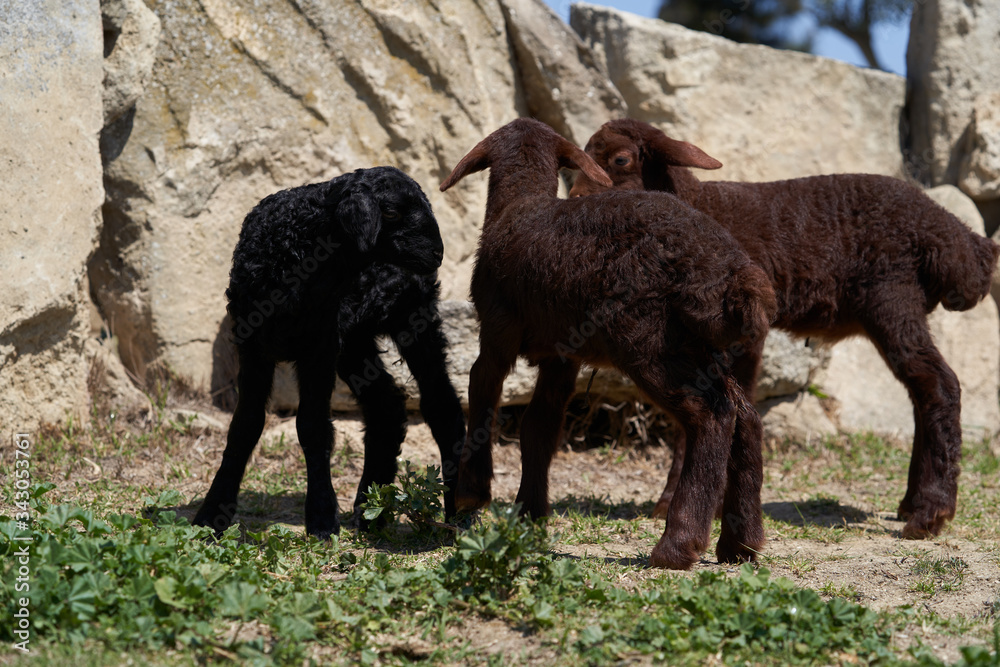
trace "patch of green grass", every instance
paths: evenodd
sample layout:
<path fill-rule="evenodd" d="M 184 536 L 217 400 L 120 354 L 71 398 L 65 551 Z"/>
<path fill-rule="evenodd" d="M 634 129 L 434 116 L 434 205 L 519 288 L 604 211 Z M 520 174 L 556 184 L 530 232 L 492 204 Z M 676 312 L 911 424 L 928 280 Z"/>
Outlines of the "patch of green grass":
<path fill-rule="evenodd" d="M 870 479 L 875 475 L 883 476 L 890 481 L 901 477 L 905 479 L 910 457 L 910 450 L 894 443 L 876 434 L 868 432 L 853 434 L 827 439 L 824 445 L 837 454 L 840 469 L 836 470 L 836 477 L 842 481 L 862 481 Z"/>
<path fill-rule="evenodd" d="M 997 480 L 997 474 L 1000 470 L 1000 458 L 991 450 L 989 438 L 978 442 L 966 442 L 963 446 L 963 467 L 982 476 L 996 484 Z"/>
<path fill-rule="evenodd" d="M 861 593 L 852 585 L 837 585 L 827 581 L 818 592 L 831 598 L 838 598 L 857 603 L 859 603 L 862 597 Z"/>
<path fill-rule="evenodd" d="M 734 576 L 704 570 L 692 577 L 645 571 L 643 559 L 571 558 L 554 556 L 546 526 L 519 518 L 516 505 L 498 508 L 449 544 L 423 542 L 422 551 L 389 553 L 372 548 L 371 538 L 344 533 L 329 543 L 297 535 L 279 525 L 243 536 L 234 526 L 219 538 L 158 507 L 178 504 L 179 494 L 169 492 L 145 500 L 149 509 L 143 516 L 109 513 L 100 516 L 86 507 L 47 504 L 45 487 L 35 487 L 33 511 L 38 518 L 33 527 L 32 647 L 57 663 L 74 655 L 87 656 L 76 664 L 121 664 L 121 654 L 154 655 L 153 664 L 210 664 L 222 661 L 297 665 L 310 662 L 409 664 L 414 658 L 433 664 L 487 660 L 465 629 L 492 618 L 529 637 L 522 650 L 524 663 L 538 661 L 537 653 L 556 655 L 566 664 L 606 664 L 637 659 L 699 665 L 721 651 L 732 664 L 820 664 L 855 661 L 895 664 L 910 658 L 891 649 L 891 636 L 907 621 L 900 616 L 877 613 L 853 603 L 851 591 L 828 591 L 833 600 L 746 565 Z M 11 580 L 17 525 L 6 519 L 0 525 L 5 580 Z M 0 588 L 0 608 L 11 619 L 18 605 L 11 587 Z M 12 643 L 10 624 L 0 627 L 0 639 Z M 408 637 L 424 648 L 415 649 L 401 640 Z M 504 665 L 519 656 L 503 654 Z M 414 485 L 427 480 L 415 473 Z"/>
<path fill-rule="evenodd" d="M 571 510 L 563 518 L 566 525 L 563 542 L 570 545 L 599 544 L 606 544 L 612 540 L 606 529 L 607 521 L 604 517 L 591 515 L 582 515 Z"/>
<path fill-rule="evenodd" d="M 183 423 L 164 423 L 99 446 L 133 456 L 142 437 L 162 450 L 162 482 L 149 476 L 151 489 L 108 478 L 92 483 L 62 483 L 58 502 L 39 486 L 33 512 L 40 517 L 32 529 L 40 597 L 33 597 L 33 653 L 44 664 L 119 665 L 132 655 L 135 664 L 442 664 L 604 664 L 664 662 L 671 664 L 940 664 L 910 629 L 926 627 L 970 641 L 983 641 L 1000 603 L 978 615 L 945 617 L 921 607 L 881 614 L 857 605 L 862 597 L 854 585 L 831 583 L 814 592 L 748 566 L 678 574 L 648 569 L 649 549 L 660 538 L 664 523 L 647 520 L 653 503 L 612 502 L 608 497 L 563 498 L 554 504 L 555 517 L 536 524 L 518 518 L 516 508 L 498 506 L 465 532 L 441 528 L 440 493 L 435 469 L 403 470 L 395 485 L 377 489 L 367 508 L 381 527 L 365 535 L 346 528 L 337 539 L 324 543 L 273 523 L 283 507 L 300 516 L 306 476 L 288 461 L 285 442 L 262 443 L 260 455 L 278 460 L 250 468 L 239 504 L 244 525 L 216 538 L 161 508 L 184 506 L 167 476 L 190 474 L 193 462 L 176 455 L 180 443 L 194 441 Z M 793 476 L 795 502 L 773 503 L 765 520 L 767 535 L 837 543 L 871 529 L 850 525 L 868 518 L 851 505 L 870 507 L 869 484 L 859 483 L 841 498 L 806 483 L 819 465 L 840 477 L 840 458 L 799 448 L 783 460 Z M 978 450 L 967 455 L 955 531 L 986 536 L 996 550 L 997 486 L 977 483 L 990 464 Z M 933 594 L 962 586 L 962 565 L 932 558 L 910 542 L 900 542 L 897 554 Z M 839 442 L 856 464 L 878 474 L 879 461 L 908 459 L 908 450 L 860 437 Z M 70 472 L 100 424 L 84 430 L 71 426 L 54 435 L 47 452 Z M 773 557 L 765 550 L 760 561 L 772 569 L 803 574 L 816 569 L 816 557 Z M 0 519 L 0 576 L 12 582 L 11 525 Z M 998 647 L 965 650 L 961 665 L 997 664 Z M 517 642 L 490 656 L 495 640 L 479 633 L 499 625 Z M 16 605 L 10 585 L 0 592 L 0 609 L 9 618 Z M 915 643 L 902 648 L 890 638 L 905 628 Z M 638 554 L 632 546 L 615 553 L 615 541 L 642 543 Z M 601 545 L 571 549 L 574 555 L 560 554 L 562 545 Z M 345 446 L 341 467 L 354 464 Z M 906 466 L 899 467 L 902 492 Z M 144 507 L 133 516 L 121 510 Z M 711 543 L 720 535 L 715 523 Z"/>
<path fill-rule="evenodd" d="M 950 592 L 958 590 L 963 585 L 965 573 L 969 565 L 961 558 L 956 557 L 942 558 L 925 557 L 916 561 L 912 568 L 912 573 L 919 578 L 911 587 L 912 591 L 920 593 L 931 598 L 939 592 Z"/>
<path fill-rule="evenodd" d="M 809 559 L 797 553 L 787 556 L 773 556 L 765 552 L 759 557 L 762 563 L 771 567 L 783 566 L 788 568 L 791 572 L 797 576 L 811 572 L 816 569 L 814 563 Z"/>

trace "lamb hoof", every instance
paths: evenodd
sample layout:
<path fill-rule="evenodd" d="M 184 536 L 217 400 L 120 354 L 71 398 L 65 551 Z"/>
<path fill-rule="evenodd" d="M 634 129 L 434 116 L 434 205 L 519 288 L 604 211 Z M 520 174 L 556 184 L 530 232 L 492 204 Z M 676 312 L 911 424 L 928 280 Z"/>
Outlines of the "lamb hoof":
<path fill-rule="evenodd" d="M 948 518 L 945 516 L 945 512 L 939 512 L 933 519 L 927 520 L 921 520 L 915 515 L 911 517 L 902 530 L 902 537 L 905 539 L 927 539 L 938 535 L 941 531 Z"/>
<path fill-rule="evenodd" d="M 455 506 L 458 513 L 469 513 L 477 511 L 486 507 L 490 504 L 491 500 L 489 496 L 483 497 L 476 494 L 456 494 Z"/>
<path fill-rule="evenodd" d="M 210 511 L 203 506 L 192 521 L 192 525 L 207 527 L 211 528 L 218 537 L 229 528 L 235 515 L 236 509 L 236 504 L 232 503 L 218 507 L 215 511 Z"/>
<path fill-rule="evenodd" d="M 332 535 L 337 535 L 340 531 L 340 522 L 334 511 L 332 521 L 323 521 L 307 522 L 306 530 L 307 534 L 312 535 L 321 540 L 330 540 Z"/>
<path fill-rule="evenodd" d="M 914 509 L 913 507 L 912 500 L 904 499 L 900 504 L 897 511 L 897 518 L 901 521 L 908 521 L 913 515 Z"/>
<path fill-rule="evenodd" d="M 732 563 L 755 562 L 760 548 L 755 549 L 749 546 L 739 543 L 727 544 L 721 540 L 717 543 L 716 552 L 717 558 L 719 563 Z"/>
<path fill-rule="evenodd" d="M 665 545 L 661 542 L 656 545 L 651 553 L 649 561 L 650 566 L 658 568 L 678 570 L 686 570 L 699 560 L 697 551 L 690 547 L 686 547 L 678 548 L 672 545 Z"/>
<path fill-rule="evenodd" d="M 490 504 L 491 500 L 491 490 L 489 484 L 484 486 L 480 485 L 474 485 L 460 480 L 455 491 L 455 508 L 456 512 L 467 513 L 476 511 L 484 508 Z"/>
<path fill-rule="evenodd" d="M 916 508 L 910 512 L 907 518 L 907 522 L 902 531 L 903 539 L 926 539 L 938 535 L 948 521 L 954 517 L 956 507 L 952 506 L 939 509 Z"/>

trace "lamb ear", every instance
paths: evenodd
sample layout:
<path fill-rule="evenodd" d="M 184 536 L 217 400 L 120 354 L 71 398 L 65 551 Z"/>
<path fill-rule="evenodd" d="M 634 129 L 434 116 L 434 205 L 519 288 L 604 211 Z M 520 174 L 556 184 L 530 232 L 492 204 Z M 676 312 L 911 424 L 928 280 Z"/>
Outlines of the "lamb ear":
<path fill-rule="evenodd" d="M 381 214 L 377 204 L 368 187 L 356 183 L 355 187 L 346 188 L 336 210 L 336 216 L 339 223 L 346 233 L 355 239 L 360 252 L 366 252 L 374 248 L 381 226 Z"/>
<path fill-rule="evenodd" d="M 717 169 L 723 166 L 721 162 L 708 155 L 701 149 L 690 143 L 669 138 L 658 130 L 647 134 L 644 138 L 647 150 L 663 159 L 669 165 L 683 167 L 691 167 L 705 169 Z"/>
<path fill-rule="evenodd" d="M 580 170 L 593 181 L 605 187 L 613 187 L 613 182 L 607 174 L 591 157 L 578 147 L 562 137 L 559 137 L 557 143 L 557 154 L 560 167 Z"/>
<path fill-rule="evenodd" d="M 467 175 L 481 171 L 489 167 L 491 161 L 490 157 L 491 135 L 481 141 L 465 156 L 460 161 L 454 168 L 448 177 L 440 185 L 440 191 L 446 191 L 456 183 Z"/>

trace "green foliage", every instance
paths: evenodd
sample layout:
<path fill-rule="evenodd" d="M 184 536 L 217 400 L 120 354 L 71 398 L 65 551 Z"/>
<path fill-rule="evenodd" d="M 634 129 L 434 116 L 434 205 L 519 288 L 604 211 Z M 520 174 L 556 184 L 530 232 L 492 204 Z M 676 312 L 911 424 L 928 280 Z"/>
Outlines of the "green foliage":
<path fill-rule="evenodd" d="M 391 524 L 401 516 L 407 516 L 413 524 L 416 532 L 427 531 L 439 527 L 443 512 L 441 498 L 446 488 L 440 478 L 440 467 L 428 466 L 421 471 L 415 469 L 406 460 L 403 473 L 398 476 L 398 486 L 392 484 L 386 485 L 373 484 L 369 487 L 366 500 L 361 506 L 364 519 L 371 521 L 377 521 L 383 525 Z"/>
<path fill-rule="evenodd" d="M 994 623 L 993 632 L 992 651 L 989 647 L 983 646 L 969 646 L 960 648 L 961 658 L 954 667 L 1000 667 L 1000 622 Z"/>
<path fill-rule="evenodd" d="M 326 554 L 282 528 L 240 540 L 237 528 L 232 528 L 216 541 L 209 529 L 192 526 L 173 512 L 150 509 L 148 518 L 115 513 L 99 518 L 90 510 L 63 505 L 47 505 L 39 499 L 36 504 L 37 522 L 32 526 L 30 599 L 34 632 L 48 642 L 77 644 L 96 639 L 112 650 L 183 648 L 208 656 L 214 648 L 232 648 L 235 642 L 224 638 L 219 616 L 240 623 L 257 620 L 271 627 L 276 635 L 287 627 L 286 617 L 301 617 L 302 607 L 319 604 L 313 589 Z M 9 540 L 20 531 L 6 516 L 0 520 L 0 556 L 5 558 L 23 543 Z M 267 649 L 274 655 L 300 656 L 301 652 L 286 631 Z M 0 588 L 0 607 L 9 618 L 18 602 L 12 586 Z M 173 491 L 148 499 L 151 505 L 176 503 L 178 495 Z M 260 642 L 241 642 L 241 652 L 260 653 L 264 648 Z M 7 557 L 3 574 L 11 581 L 15 559 Z M 10 640 L 11 625 L 0 626 L 0 639 Z"/>
<path fill-rule="evenodd" d="M 409 555 L 373 552 L 346 532 L 331 544 L 298 535 L 279 525 L 241 538 L 235 527 L 218 537 L 158 507 L 178 504 L 179 494 L 170 490 L 146 499 L 146 513 L 99 515 L 84 507 L 45 503 L 51 484 L 33 488 L 32 596 L 33 647 L 61 664 L 119 664 L 122 654 L 153 656 L 158 664 L 228 661 L 253 664 L 355 663 L 408 664 L 413 657 L 400 638 L 418 638 L 427 648 L 416 657 L 433 664 L 487 660 L 469 645 L 476 618 L 495 618 L 532 637 L 532 644 L 557 653 L 565 664 L 605 664 L 639 660 L 675 664 L 703 664 L 719 655 L 726 664 L 900 664 L 907 661 L 889 639 L 912 620 L 904 613 L 880 614 L 838 597 L 831 600 L 745 564 L 735 576 L 705 571 L 686 577 L 647 572 L 622 584 L 620 563 L 553 555 L 546 525 L 520 518 L 517 506 L 497 507 L 438 553 Z M 0 553 L 5 581 L 14 581 L 16 524 L 0 517 Z M 961 666 L 996 665 L 1000 634 L 992 648 L 963 648 Z M 10 619 L 17 603 L 12 586 L 0 587 L 0 612 Z M 918 646 L 914 653 L 921 665 L 940 664 Z M 0 640 L 11 642 L 11 624 L 0 625 Z M 426 471 L 411 480 L 421 488 L 434 471 Z"/>
<path fill-rule="evenodd" d="M 468 531 L 457 539 L 455 553 L 442 563 L 448 587 L 464 596 L 477 596 L 484 599 L 506 600 L 512 596 L 519 582 L 534 568 L 551 566 L 552 561 L 548 554 L 548 537 L 544 526 L 519 516 L 520 505 L 511 505 L 502 508 L 492 507 L 493 522 L 484 522 Z"/>
<path fill-rule="evenodd" d="M 591 577 L 585 598 L 589 604 L 572 614 L 577 630 L 571 646 L 591 663 L 604 663 L 636 652 L 652 656 L 654 661 L 668 660 L 674 664 L 700 664 L 706 655 L 721 654 L 734 663 L 807 664 L 830 661 L 828 657 L 846 653 L 868 661 L 893 658 L 888 646 L 894 628 L 892 619 L 839 598 L 825 601 L 812 590 L 798 588 L 786 579 L 771 580 L 768 570 L 744 565 L 734 580 L 719 573 L 702 572 L 695 578 L 664 578 L 645 591 L 628 592 Z"/>

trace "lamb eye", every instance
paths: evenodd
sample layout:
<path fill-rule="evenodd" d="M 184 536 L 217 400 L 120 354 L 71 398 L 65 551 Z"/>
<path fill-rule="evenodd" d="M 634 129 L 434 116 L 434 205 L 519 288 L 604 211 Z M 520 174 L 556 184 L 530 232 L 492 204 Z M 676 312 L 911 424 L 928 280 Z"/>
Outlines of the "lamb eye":
<path fill-rule="evenodd" d="M 623 156 L 619 156 L 614 159 L 614 164 L 618 166 L 626 166 L 631 162 L 630 158 Z"/>
<path fill-rule="evenodd" d="M 382 216 L 385 221 L 392 222 L 398 221 L 401 217 L 400 213 L 394 209 L 382 210 Z"/>

